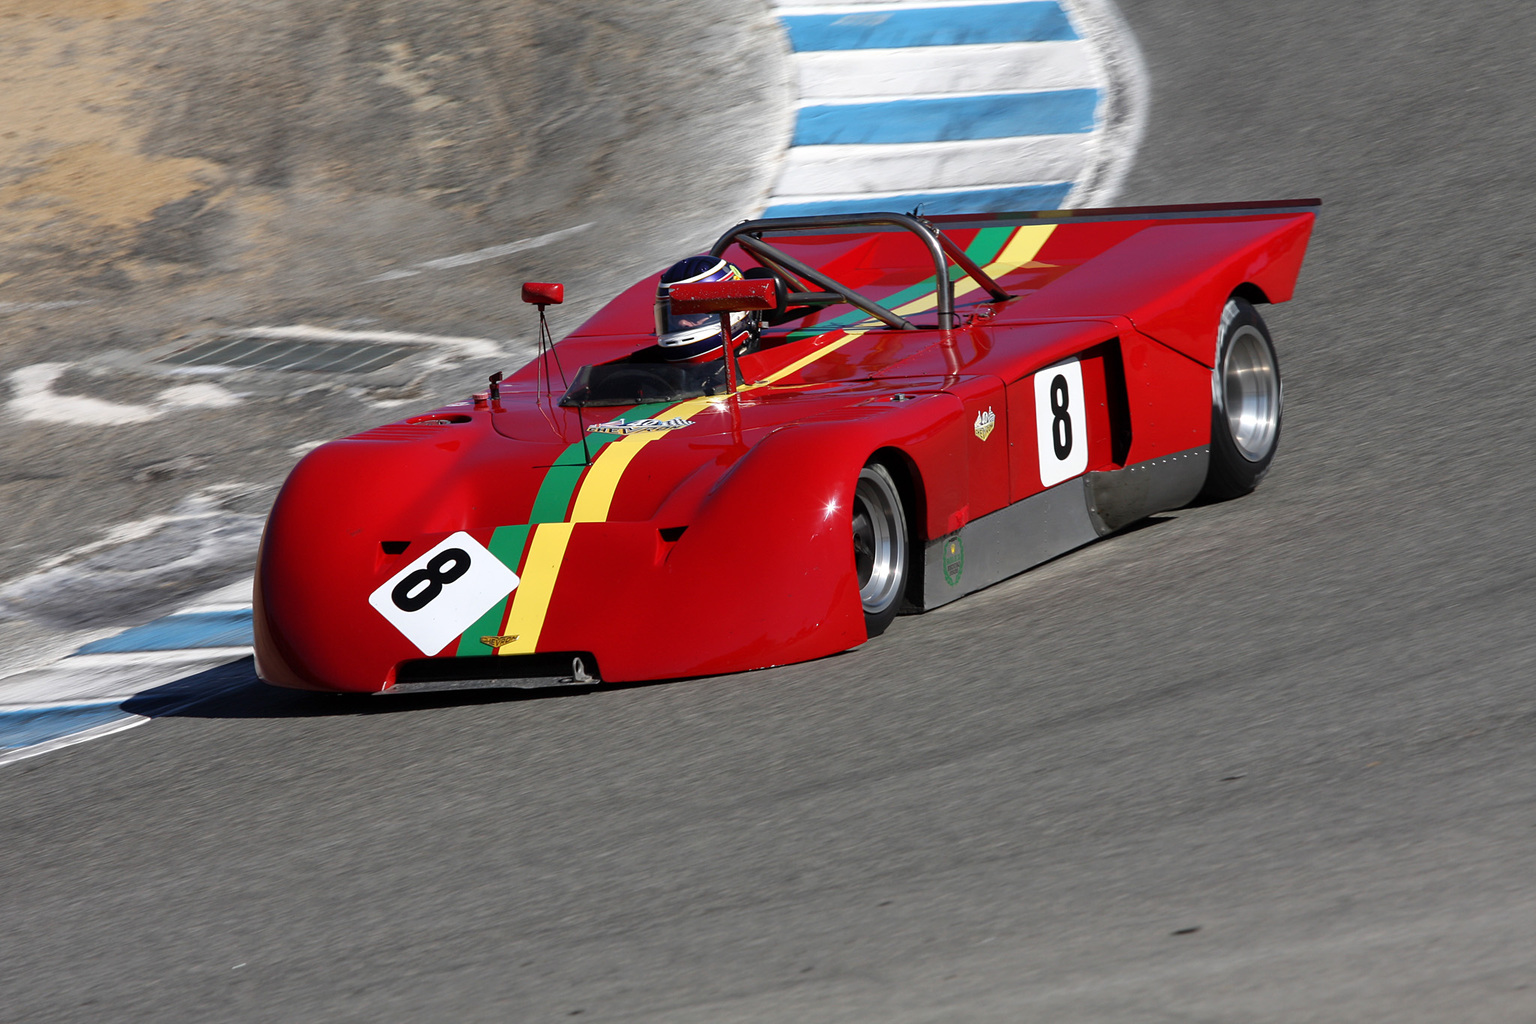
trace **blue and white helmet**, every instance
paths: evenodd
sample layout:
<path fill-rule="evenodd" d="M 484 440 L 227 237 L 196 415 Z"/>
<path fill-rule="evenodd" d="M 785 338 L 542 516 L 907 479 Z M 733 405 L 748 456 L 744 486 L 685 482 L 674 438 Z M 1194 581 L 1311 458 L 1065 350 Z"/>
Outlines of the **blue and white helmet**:
<path fill-rule="evenodd" d="M 686 258 L 676 263 L 661 275 L 656 294 L 655 315 L 657 340 L 669 362 L 700 361 L 717 357 L 721 350 L 720 316 L 714 313 L 674 315 L 671 310 L 669 296 L 671 287 L 677 284 L 742 280 L 743 276 L 739 268 L 719 257 L 705 254 Z M 733 343 L 739 344 L 751 337 L 751 327 L 756 315 L 738 311 L 730 316 Z"/>

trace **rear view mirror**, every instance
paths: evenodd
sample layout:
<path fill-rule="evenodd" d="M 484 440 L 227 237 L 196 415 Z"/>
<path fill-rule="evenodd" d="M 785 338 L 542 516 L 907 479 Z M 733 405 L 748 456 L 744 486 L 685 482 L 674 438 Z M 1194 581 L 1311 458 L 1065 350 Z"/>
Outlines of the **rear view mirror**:
<path fill-rule="evenodd" d="M 674 284 L 668 291 L 669 306 L 674 313 L 711 313 L 774 309 L 776 305 L 776 290 L 774 281 L 758 279 Z"/>
<path fill-rule="evenodd" d="M 553 304 L 561 304 L 563 300 L 563 284 L 547 282 L 525 282 L 522 286 L 521 298 L 523 302 L 542 306 Z"/>

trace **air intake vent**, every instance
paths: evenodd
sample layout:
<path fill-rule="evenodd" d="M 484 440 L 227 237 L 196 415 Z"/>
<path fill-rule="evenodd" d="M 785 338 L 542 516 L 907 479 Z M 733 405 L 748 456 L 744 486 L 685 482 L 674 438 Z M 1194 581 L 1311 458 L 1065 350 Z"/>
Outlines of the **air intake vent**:
<path fill-rule="evenodd" d="M 435 432 L 446 429 L 447 425 L 438 423 L 422 423 L 418 424 L 394 424 L 377 427 L 349 436 L 346 440 L 381 441 L 405 441 L 418 440 Z"/>
<path fill-rule="evenodd" d="M 452 689 L 487 688 L 540 688 L 577 685 L 593 686 L 601 681 L 595 657 L 589 652 L 571 651 L 499 656 L 446 657 L 410 660 L 400 663 L 396 672 L 396 684 L 390 692 L 413 692 Z"/>

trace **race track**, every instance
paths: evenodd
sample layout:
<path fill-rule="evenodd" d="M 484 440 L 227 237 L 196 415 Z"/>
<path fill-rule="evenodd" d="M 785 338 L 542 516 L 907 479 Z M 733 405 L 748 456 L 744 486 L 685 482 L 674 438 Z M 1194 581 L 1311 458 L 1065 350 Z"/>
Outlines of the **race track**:
<path fill-rule="evenodd" d="M 1267 311 L 1286 375 L 1286 429 L 1273 473 L 1252 497 L 1169 515 L 928 615 L 900 620 L 878 643 L 826 661 L 751 674 L 544 698 L 504 694 L 328 702 L 248 684 L 230 667 L 227 693 L 114 738 L 0 768 L 5 858 L 0 1018 L 30 1021 L 940 1021 L 1527 1021 L 1536 1015 L 1536 757 L 1530 473 L 1536 361 L 1523 307 L 1535 258 L 1528 210 L 1536 185 L 1536 77 L 1522 43 L 1536 33 L 1536 7 L 1516 0 L 1339 4 L 1330 0 L 1128 0 L 1122 5 L 1152 74 L 1152 118 L 1121 201 L 1139 203 L 1323 196 L 1326 203 L 1295 303 Z"/>

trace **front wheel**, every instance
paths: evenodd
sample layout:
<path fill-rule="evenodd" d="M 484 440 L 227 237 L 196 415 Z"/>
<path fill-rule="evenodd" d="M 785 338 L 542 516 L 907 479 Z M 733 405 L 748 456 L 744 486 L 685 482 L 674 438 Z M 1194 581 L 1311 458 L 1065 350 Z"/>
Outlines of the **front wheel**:
<path fill-rule="evenodd" d="M 861 470 L 857 481 L 852 508 L 853 553 L 868 636 L 872 638 L 884 632 L 896 616 L 906 587 L 910 561 L 906 520 L 899 492 L 889 470 L 879 463 L 871 463 Z"/>
<path fill-rule="evenodd" d="M 1212 388 L 1212 432 L 1208 476 L 1199 497 L 1206 501 L 1224 500 L 1252 492 L 1266 475 L 1275 454 L 1280 434 L 1283 395 L 1278 363 L 1268 329 L 1254 307 L 1244 299 L 1233 297 L 1223 310 Z"/>

